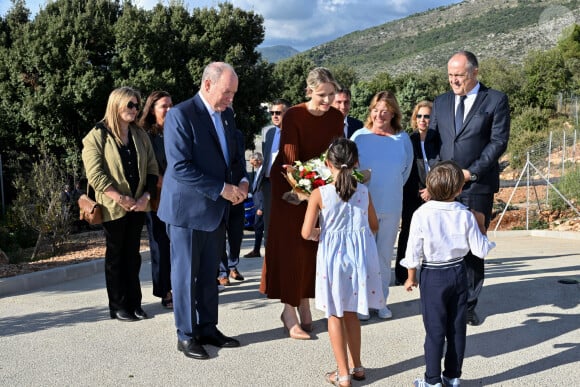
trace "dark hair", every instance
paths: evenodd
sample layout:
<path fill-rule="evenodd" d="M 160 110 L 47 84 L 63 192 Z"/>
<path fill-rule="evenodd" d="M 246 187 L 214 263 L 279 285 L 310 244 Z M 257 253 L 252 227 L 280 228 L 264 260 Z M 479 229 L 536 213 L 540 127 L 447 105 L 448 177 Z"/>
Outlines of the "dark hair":
<path fill-rule="evenodd" d="M 154 135 L 157 135 L 163 132 L 163 128 L 158 126 L 156 120 L 154 113 L 154 107 L 156 102 L 161 99 L 165 97 L 171 97 L 169 93 L 165 91 L 153 91 L 148 97 L 138 122 L 138 125 L 145 130 L 145 131 Z"/>
<path fill-rule="evenodd" d="M 357 185 L 357 181 L 352 174 L 352 170 L 358 161 L 358 148 L 354 142 L 345 138 L 337 138 L 330 146 L 327 153 L 327 160 L 333 167 L 339 170 L 335 183 L 336 191 L 340 198 L 345 202 L 349 200 L 356 190 Z"/>
<path fill-rule="evenodd" d="M 288 100 L 281 98 L 277 98 L 270 104 L 273 105 L 283 105 L 287 108 L 291 107 L 292 106 L 290 102 Z"/>
<path fill-rule="evenodd" d="M 437 164 L 428 174 L 426 180 L 426 185 L 427 189 L 430 194 L 432 199 L 438 201 L 449 201 L 455 197 L 464 184 L 464 177 L 462 169 L 453 161 L 444 161 Z"/>
<path fill-rule="evenodd" d="M 347 88 L 340 88 L 334 93 L 337 94 L 343 94 L 347 95 L 348 99 L 350 100 L 352 96 L 351 95 L 351 91 Z"/>

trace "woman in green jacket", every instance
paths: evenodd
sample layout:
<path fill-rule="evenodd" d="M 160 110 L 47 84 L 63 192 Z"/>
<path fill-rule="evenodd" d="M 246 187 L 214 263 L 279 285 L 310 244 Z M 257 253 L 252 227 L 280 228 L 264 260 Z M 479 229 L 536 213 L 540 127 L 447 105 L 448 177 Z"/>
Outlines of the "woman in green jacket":
<path fill-rule="evenodd" d="M 140 249 L 141 232 L 145 221 L 145 211 L 150 211 L 149 201 L 154 192 L 158 171 L 157 163 L 149 137 L 135 122 L 141 101 L 140 95 L 134 88 L 122 87 L 112 91 L 109 97 L 104 118 L 83 139 L 82 157 L 89 184 L 94 188 L 96 201 L 102 206 L 104 231 L 106 240 L 105 267 L 106 284 L 109 302 L 110 317 L 123 321 L 133 321 L 146 319 L 147 315 L 141 307 L 141 292 L 139 274 L 141 264 Z M 147 184 L 148 180 L 153 182 L 153 186 Z"/>

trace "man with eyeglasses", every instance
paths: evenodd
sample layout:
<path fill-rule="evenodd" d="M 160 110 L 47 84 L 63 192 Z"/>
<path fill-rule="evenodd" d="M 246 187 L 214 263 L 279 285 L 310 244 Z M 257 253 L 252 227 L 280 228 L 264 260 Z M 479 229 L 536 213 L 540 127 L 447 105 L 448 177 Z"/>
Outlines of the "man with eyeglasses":
<path fill-rule="evenodd" d="M 459 51 L 452 55 L 448 62 L 448 78 L 452 90 L 435 99 L 429 128 L 435 130 L 440 137 L 441 145 L 439 156 L 440 160 L 453 160 L 462 168 L 466 182 L 458 200 L 473 211 L 484 233 L 489 225 L 491 217 L 494 195 L 499 189 L 499 158 L 507 148 L 510 129 L 510 111 L 507 96 L 502 92 L 488 88 L 478 81 L 478 62 L 476 56 L 468 51 Z M 467 269 L 468 290 L 467 295 L 467 324 L 478 326 L 481 322 L 475 310 L 484 279 L 484 261 L 470 253 L 464 258 Z"/>
<path fill-rule="evenodd" d="M 364 126 L 363 122 L 355 118 L 348 115 L 350 110 L 351 104 L 351 93 L 349 89 L 345 88 L 341 88 L 335 93 L 335 97 L 332 106 L 340 110 L 343 115 L 344 119 L 344 133 L 346 138 L 350 138 L 354 132 Z"/>

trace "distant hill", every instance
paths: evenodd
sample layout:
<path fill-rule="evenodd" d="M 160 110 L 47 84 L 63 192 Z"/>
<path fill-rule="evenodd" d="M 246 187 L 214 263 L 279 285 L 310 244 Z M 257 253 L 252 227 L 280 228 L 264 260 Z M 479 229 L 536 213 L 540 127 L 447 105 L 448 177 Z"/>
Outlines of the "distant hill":
<path fill-rule="evenodd" d="M 277 46 L 272 46 L 260 48 L 257 49 L 267 61 L 271 63 L 275 63 L 283 59 L 285 59 L 299 53 L 299 51 L 290 46 L 280 45 L 275 45 Z"/>
<path fill-rule="evenodd" d="M 513 63 L 520 63 L 529 51 L 549 49 L 555 46 L 564 27 L 580 22 L 580 0 L 467 0 L 460 3 L 419 13 L 394 21 L 361 31 L 354 32 L 332 41 L 306 51 L 302 54 L 312 59 L 317 65 L 330 66 L 342 64 L 354 68 L 361 79 L 369 79 L 378 73 L 387 72 L 393 75 L 421 70 L 430 67 L 443 68 L 450 54 L 459 49 L 466 49 L 474 52 L 479 59 L 496 58 L 505 58 Z"/>

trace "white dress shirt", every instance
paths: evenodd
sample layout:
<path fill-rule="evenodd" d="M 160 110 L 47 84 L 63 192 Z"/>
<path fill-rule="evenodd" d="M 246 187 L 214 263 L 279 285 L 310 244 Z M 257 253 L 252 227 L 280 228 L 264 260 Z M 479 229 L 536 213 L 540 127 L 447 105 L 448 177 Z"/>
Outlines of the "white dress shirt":
<path fill-rule="evenodd" d="M 473 254 L 481 258 L 485 257 L 491 249 L 495 247 L 495 243 L 490 241 L 480 231 L 475 217 L 467 207 L 458 202 L 445 202 L 430 200 L 417 209 L 412 218 L 405 258 L 401 261 L 401 265 L 408 268 L 418 268 L 422 262 L 439 263 L 450 261 L 463 257 L 471 250 Z"/>

